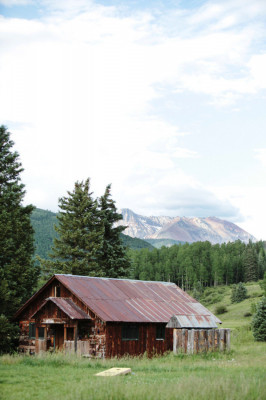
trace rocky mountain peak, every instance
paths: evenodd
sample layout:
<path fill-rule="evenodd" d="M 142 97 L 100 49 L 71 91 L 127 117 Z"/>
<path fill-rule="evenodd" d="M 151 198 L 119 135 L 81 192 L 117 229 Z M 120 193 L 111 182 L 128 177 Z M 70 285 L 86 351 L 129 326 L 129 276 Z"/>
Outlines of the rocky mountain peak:
<path fill-rule="evenodd" d="M 220 219 L 216 217 L 206 217 L 202 218 L 198 217 L 183 217 L 151 216 L 149 217 L 140 215 L 135 213 L 129 209 L 121 209 L 120 212 L 123 216 L 123 221 L 119 222 L 118 225 L 126 225 L 127 227 L 124 233 L 132 237 L 136 237 L 142 239 L 169 239 L 186 242 L 204 241 L 208 240 L 212 243 L 222 243 L 232 241 L 240 240 L 247 243 L 249 240 L 256 241 L 254 237 L 236 225 L 228 221 Z"/>

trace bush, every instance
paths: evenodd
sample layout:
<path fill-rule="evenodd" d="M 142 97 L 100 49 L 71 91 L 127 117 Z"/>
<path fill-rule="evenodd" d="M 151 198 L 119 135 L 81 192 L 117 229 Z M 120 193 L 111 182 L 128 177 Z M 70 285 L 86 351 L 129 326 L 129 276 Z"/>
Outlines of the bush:
<path fill-rule="evenodd" d="M 265 271 L 263 279 L 260 283 L 260 286 L 264 293 L 265 296 L 266 294 L 266 273 Z"/>
<path fill-rule="evenodd" d="M 252 322 L 252 327 L 253 335 L 256 341 L 266 341 L 266 297 L 262 297 L 264 298 L 257 304 L 257 309 Z"/>
<path fill-rule="evenodd" d="M 250 307 L 250 311 L 252 315 L 256 313 L 257 307 L 257 303 L 253 302 L 252 302 Z"/>
<path fill-rule="evenodd" d="M 252 313 L 250 312 L 245 312 L 244 315 L 244 317 L 248 317 L 252 316 Z"/>
<path fill-rule="evenodd" d="M 241 282 L 236 285 L 233 285 L 232 291 L 231 298 L 232 303 L 236 303 L 240 302 L 244 300 L 248 297 L 247 294 L 247 290 L 243 283 Z"/>
<path fill-rule="evenodd" d="M 225 313 L 229 311 L 228 310 L 226 306 L 224 305 L 220 305 L 216 307 L 215 310 L 215 314 L 220 315 Z"/>
<path fill-rule="evenodd" d="M 19 331 L 19 327 L 9 322 L 9 321 L 4 315 L 0 315 L 0 354 L 11 353 L 15 351 L 18 345 Z"/>

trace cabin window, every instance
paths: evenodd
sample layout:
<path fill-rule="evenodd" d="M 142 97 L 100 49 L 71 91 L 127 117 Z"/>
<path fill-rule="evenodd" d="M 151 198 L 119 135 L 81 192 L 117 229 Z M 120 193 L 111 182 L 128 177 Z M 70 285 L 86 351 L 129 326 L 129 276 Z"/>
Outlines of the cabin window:
<path fill-rule="evenodd" d="M 61 295 L 60 285 L 56 285 L 58 286 L 55 286 L 55 297 L 60 297 Z"/>
<path fill-rule="evenodd" d="M 38 335 L 39 339 L 44 339 L 44 329 L 46 328 L 42 327 L 39 327 L 38 330 Z"/>
<path fill-rule="evenodd" d="M 67 330 L 67 340 L 73 341 L 74 339 L 74 328 L 72 327 L 68 327 Z"/>
<path fill-rule="evenodd" d="M 165 338 L 165 325 L 163 324 L 157 324 L 156 327 L 156 340 L 164 340 Z"/>
<path fill-rule="evenodd" d="M 124 324 L 122 327 L 122 340 L 139 340 L 139 329 L 138 325 L 128 324 Z"/>
<path fill-rule="evenodd" d="M 36 335 L 36 327 L 35 323 L 30 323 L 29 326 L 29 338 L 31 339 L 35 339 Z"/>

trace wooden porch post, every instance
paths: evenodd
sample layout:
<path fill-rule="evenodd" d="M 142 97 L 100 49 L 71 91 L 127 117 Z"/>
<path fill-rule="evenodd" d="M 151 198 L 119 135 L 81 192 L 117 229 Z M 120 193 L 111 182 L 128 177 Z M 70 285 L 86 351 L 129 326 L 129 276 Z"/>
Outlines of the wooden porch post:
<path fill-rule="evenodd" d="M 174 327 L 173 332 L 173 353 L 176 354 L 177 352 L 177 331 Z"/>
<path fill-rule="evenodd" d="M 38 354 L 39 352 L 39 332 L 37 324 L 35 326 L 35 353 Z"/>
<path fill-rule="evenodd" d="M 74 345 L 75 353 L 77 353 L 77 348 L 78 332 L 78 321 L 75 322 L 74 333 Z"/>

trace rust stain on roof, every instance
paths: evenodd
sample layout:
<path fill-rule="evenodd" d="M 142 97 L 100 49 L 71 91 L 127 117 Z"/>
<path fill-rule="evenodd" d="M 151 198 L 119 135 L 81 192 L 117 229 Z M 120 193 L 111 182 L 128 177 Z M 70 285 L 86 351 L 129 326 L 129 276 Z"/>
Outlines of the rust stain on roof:
<path fill-rule="evenodd" d="M 89 315 L 87 314 L 81 309 L 69 298 L 50 297 L 45 300 L 41 306 L 30 318 L 33 318 L 36 313 L 45 306 L 48 302 L 52 302 L 61 310 L 71 319 L 83 320 L 84 319 L 91 319 Z"/>
<path fill-rule="evenodd" d="M 217 324 L 222 322 L 217 318 L 208 310 L 173 283 L 166 282 L 142 281 L 121 279 L 101 278 L 87 277 L 71 275 L 61 275 L 59 274 L 54 276 L 75 295 L 100 318 L 105 321 L 124 322 L 154 322 L 167 323 L 173 315 L 202 317 L 203 316 L 211 316 Z"/>
<path fill-rule="evenodd" d="M 214 315 L 175 315 L 173 316 L 172 316 L 167 325 L 168 328 L 199 328 L 204 329 L 213 328 L 217 328 L 217 325 L 213 316 Z"/>

